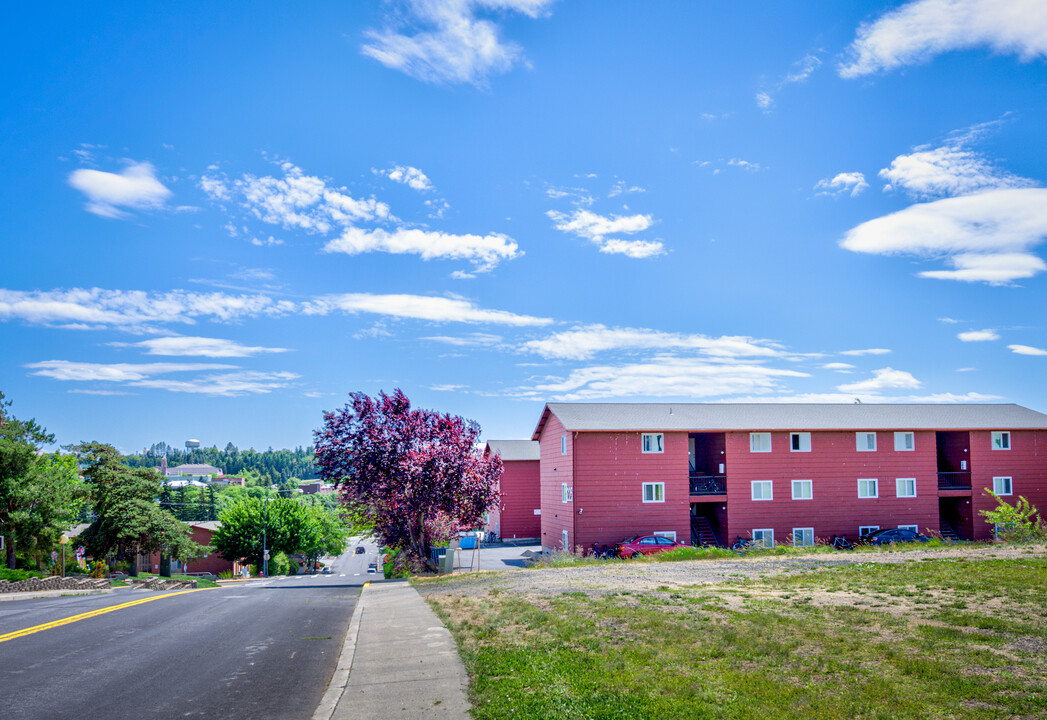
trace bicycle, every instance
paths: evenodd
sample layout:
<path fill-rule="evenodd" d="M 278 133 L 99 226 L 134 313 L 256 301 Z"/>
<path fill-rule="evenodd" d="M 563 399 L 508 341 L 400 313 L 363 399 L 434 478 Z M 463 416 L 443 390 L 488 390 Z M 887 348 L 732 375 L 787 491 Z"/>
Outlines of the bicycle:
<path fill-rule="evenodd" d="M 833 536 L 832 545 L 834 549 L 843 551 L 854 550 L 854 546 L 851 542 L 847 540 L 846 535 L 840 536 Z"/>
<path fill-rule="evenodd" d="M 738 535 L 736 542 L 731 546 L 731 550 L 740 555 L 744 554 L 745 551 L 750 550 L 756 547 L 756 543 L 751 538 L 745 539 Z"/>

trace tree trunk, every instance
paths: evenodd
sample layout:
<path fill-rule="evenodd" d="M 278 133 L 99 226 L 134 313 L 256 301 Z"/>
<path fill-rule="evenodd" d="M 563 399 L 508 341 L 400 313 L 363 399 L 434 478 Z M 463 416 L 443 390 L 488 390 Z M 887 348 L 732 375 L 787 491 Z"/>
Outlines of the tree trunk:
<path fill-rule="evenodd" d="M 6 560 L 8 569 L 16 569 L 15 544 L 15 536 L 13 532 L 7 536 L 7 546 L 6 548 L 7 556 Z"/>
<path fill-rule="evenodd" d="M 161 553 L 160 560 L 159 575 L 163 577 L 171 577 L 171 558 L 169 553 L 163 552 L 165 553 Z"/>

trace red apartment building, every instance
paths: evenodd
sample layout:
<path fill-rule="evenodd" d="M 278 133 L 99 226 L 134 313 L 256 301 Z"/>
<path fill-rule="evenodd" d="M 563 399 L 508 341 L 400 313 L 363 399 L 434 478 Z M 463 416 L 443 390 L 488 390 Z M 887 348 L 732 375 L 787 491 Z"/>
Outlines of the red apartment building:
<path fill-rule="evenodd" d="M 494 532 L 503 539 L 520 538 L 539 538 L 541 533 L 541 518 L 539 442 L 524 440 L 492 440 L 487 443 L 484 451 L 484 455 L 499 454 L 503 463 L 503 474 L 499 484 L 500 499 L 498 507 L 488 513 L 487 529 Z"/>
<path fill-rule="evenodd" d="M 729 545 L 739 536 L 773 544 L 805 545 L 840 534 L 853 538 L 874 528 L 913 527 L 960 539 L 990 539 L 994 531 L 977 512 L 997 505 L 984 490 L 990 489 L 1012 503 L 1021 495 L 1047 511 L 1047 415 L 1014 404 L 918 405 L 861 404 L 636 404 L 551 403 L 546 406 L 531 438 L 540 444 L 541 537 L 543 548 L 577 550 L 639 534 L 663 534 L 684 542 Z"/>

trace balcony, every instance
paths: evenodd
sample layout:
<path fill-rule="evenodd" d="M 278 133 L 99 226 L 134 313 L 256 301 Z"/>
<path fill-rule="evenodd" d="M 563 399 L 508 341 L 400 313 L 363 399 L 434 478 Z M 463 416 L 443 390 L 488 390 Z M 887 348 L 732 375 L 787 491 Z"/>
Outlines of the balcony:
<path fill-rule="evenodd" d="M 938 488 L 941 490 L 971 490 L 971 471 L 962 471 L 960 472 L 938 472 Z"/>
<path fill-rule="evenodd" d="M 726 475 L 714 476 L 692 474 L 689 479 L 690 491 L 690 496 L 721 495 L 726 494 Z"/>

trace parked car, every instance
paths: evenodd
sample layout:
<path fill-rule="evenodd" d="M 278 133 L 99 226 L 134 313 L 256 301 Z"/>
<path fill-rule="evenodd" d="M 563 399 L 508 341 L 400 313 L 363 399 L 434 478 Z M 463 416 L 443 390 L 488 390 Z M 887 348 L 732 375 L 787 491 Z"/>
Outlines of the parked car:
<path fill-rule="evenodd" d="M 322 574 L 332 574 L 332 569 L 329 567 L 324 567 L 322 570 Z"/>
<path fill-rule="evenodd" d="M 377 564 L 375 563 L 370 563 L 367 572 L 370 573 L 377 573 Z"/>
<path fill-rule="evenodd" d="M 909 529 L 897 528 L 885 529 L 866 534 L 859 538 L 860 543 L 875 545 L 882 545 L 900 542 L 928 542 L 929 538 Z"/>
<path fill-rule="evenodd" d="M 364 546 L 357 546 L 355 550 L 354 554 L 364 554 L 366 551 Z"/>
<path fill-rule="evenodd" d="M 684 544 L 663 536 L 650 535 L 629 538 L 620 542 L 617 546 L 619 557 L 628 558 L 658 553 L 684 546 Z"/>

